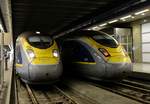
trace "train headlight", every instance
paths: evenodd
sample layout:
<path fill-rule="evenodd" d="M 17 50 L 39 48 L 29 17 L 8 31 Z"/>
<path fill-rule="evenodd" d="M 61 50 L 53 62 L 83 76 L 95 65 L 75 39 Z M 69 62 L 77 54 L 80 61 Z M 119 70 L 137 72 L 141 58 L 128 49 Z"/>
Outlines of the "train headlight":
<path fill-rule="evenodd" d="M 54 49 L 53 51 L 53 55 L 54 57 L 58 57 L 59 55 L 59 54 L 58 50 Z"/>
<path fill-rule="evenodd" d="M 33 59 L 34 57 L 35 59 L 35 55 L 33 50 L 29 49 L 27 51 L 28 56 Z"/>
<path fill-rule="evenodd" d="M 103 48 L 99 48 L 99 51 L 106 57 L 110 56 L 110 55 L 107 50 Z"/>

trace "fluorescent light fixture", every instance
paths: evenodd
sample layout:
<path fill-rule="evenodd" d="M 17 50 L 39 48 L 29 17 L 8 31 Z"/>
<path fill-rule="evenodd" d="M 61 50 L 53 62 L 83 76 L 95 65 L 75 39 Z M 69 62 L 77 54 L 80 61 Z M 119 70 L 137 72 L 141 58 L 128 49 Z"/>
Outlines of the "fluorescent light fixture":
<path fill-rule="evenodd" d="M 125 16 L 119 19 L 124 20 L 128 18 L 132 17 L 132 15 L 129 15 Z"/>
<path fill-rule="evenodd" d="M 100 28 L 101 27 L 96 26 L 91 29 L 93 30 L 99 30 Z"/>
<path fill-rule="evenodd" d="M 146 9 L 135 13 L 135 15 L 138 15 L 149 11 L 149 9 Z"/>
<path fill-rule="evenodd" d="M 109 24 L 117 22 L 119 20 L 113 20 L 108 22 Z"/>
<path fill-rule="evenodd" d="M 103 27 L 101 26 L 106 26 L 107 24 L 108 23 L 104 23 L 99 25 L 100 26 Z"/>
<path fill-rule="evenodd" d="M 40 32 L 38 31 L 36 31 L 36 34 L 40 34 Z"/>

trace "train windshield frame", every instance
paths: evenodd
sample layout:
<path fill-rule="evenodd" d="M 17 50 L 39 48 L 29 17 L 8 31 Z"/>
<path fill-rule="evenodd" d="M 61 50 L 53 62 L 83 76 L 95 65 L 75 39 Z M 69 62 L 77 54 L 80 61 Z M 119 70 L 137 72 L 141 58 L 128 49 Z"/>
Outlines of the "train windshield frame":
<path fill-rule="evenodd" d="M 49 48 L 53 43 L 53 41 L 51 37 L 47 35 L 32 35 L 28 37 L 27 36 L 27 40 L 30 45 L 37 48 L 44 49 Z"/>
<path fill-rule="evenodd" d="M 95 32 L 91 32 L 90 35 L 92 39 L 96 41 L 96 42 L 108 47 L 115 48 L 116 48 L 120 45 L 118 43 L 114 38 L 107 34 L 106 33 L 94 31 Z"/>

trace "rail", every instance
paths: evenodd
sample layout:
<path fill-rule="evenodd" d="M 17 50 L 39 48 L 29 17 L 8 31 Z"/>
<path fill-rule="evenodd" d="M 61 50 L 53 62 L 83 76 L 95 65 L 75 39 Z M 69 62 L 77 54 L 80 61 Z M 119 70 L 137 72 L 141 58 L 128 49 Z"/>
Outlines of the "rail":
<path fill-rule="evenodd" d="M 120 82 L 105 82 L 101 83 L 97 82 L 92 82 L 90 81 L 89 83 L 97 87 L 99 87 L 105 89 L 114 93 L 120 94 L 121 95 L 132 99 L 146 104 L 150 104 L 150 88 L 148 86 L 144 87 L 144 84 L 140 83 L 141 82 L 137 82 L 126 80 L 124 80 Z"/>
<path fill-rule="evenodd" d="M 33 104 L 39 104 L 38 99 L 37 101 L 36 95 L 35 97 L 31 89 L 28 84 L 25 84 L 26 86 L 27 91 L 30 97 Z"/>
<path fill-rule="evenodd" d="M 18 87 L 18 104 L 22 104 L 26 103 L 31 104 L 42 104 L 47 103 L 45 104 L 49 103 L 48 104 L 50 103 L 55 104 L 79 104 L 66 93 L 62 90 L 56 86 L 52 85 L 29 85 L 25 83 L 19 83 L 17 89 Z"/>

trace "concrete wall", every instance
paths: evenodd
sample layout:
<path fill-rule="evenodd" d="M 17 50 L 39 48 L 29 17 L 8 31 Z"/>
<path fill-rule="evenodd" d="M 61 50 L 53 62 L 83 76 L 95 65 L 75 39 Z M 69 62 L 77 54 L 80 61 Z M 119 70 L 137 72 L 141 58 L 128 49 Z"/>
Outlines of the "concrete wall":
<path fill-rule="evenodd" d="M 142 48 L 141 44 L 142 46 L 141 41 L 141 25 L 139 21 L 138 21 L 131 23 L 133 38 L 133 46 L 134 60 L 135 63 L 138 63 L 142 62 Z"/>
<path fill-rule="evenodd" d="M 11 0 L 0 0 L 0 7 L 2 11 L 2 13 L 4 20 L 7 30 L 7 32 L 10 32 L 11 34 L 12 30 L 12 26 L 11 17 L 12 19 L 11 12 Z"/>
<path fill-rule="evenodd" d="M 12 37 L 10 33 L 4 33 L 4 45 L 11 45 L 12 43 Z M 0 36 L 0 44 L 1 42 L 1 34 Z"/>
<path fill-rule="evenodd" d="M 9 33 L 4 33 L 4 45 L 9 45 L 11 49 L 7 54 L 9 55 L 9 59 L 7 60 L 8 64 L 8 68 L 11 69 L 13 64 L 13 48 L 12 35 Z M 0 45 L 2 41 L 1 40 L 1 34 L 0 37 Z"/>

